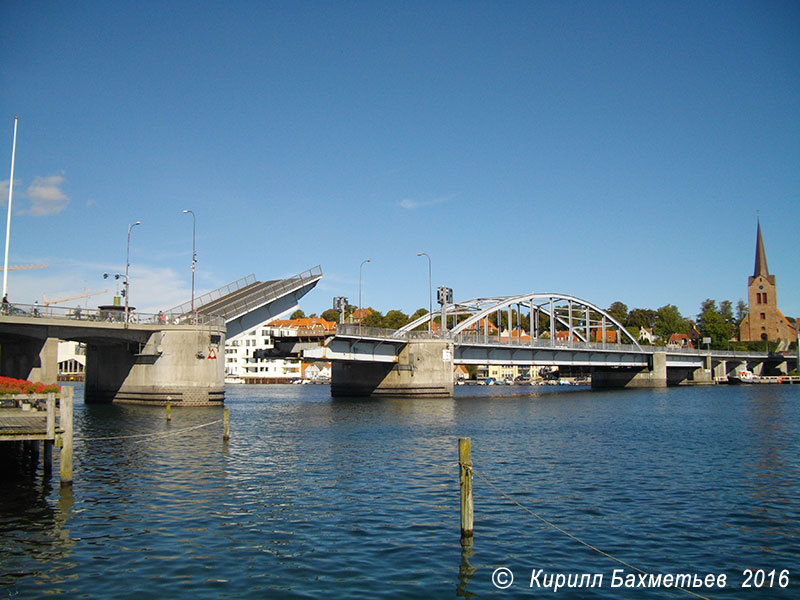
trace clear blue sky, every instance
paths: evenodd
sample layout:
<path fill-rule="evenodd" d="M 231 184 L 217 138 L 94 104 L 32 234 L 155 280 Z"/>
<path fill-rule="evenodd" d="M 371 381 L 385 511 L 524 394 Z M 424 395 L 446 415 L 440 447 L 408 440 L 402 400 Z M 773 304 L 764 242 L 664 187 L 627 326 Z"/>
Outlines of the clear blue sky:
<path fill-rule="evenodd" d="M 50 269 L 9 272 L 9 296 L 14 303 L 104 289 L 103 271 L 124 270 L 127 226 L 140 219 L 131 239 L 131 302 L 141 310 L 166 309 L 190 298 L 191 217 L 180 212 L 189 208 L 197 214 L 198 294 L 252 273 L 262 280 L 287 276 L 321 263 L 326 277 L 300 304 L 307 313 L 324 311 L 338 294 L 357 302 L 360 262 L 372 258 L 363 270 L 363 305 L 409 312 L 428 305 L 427 251 L 432 257 L 434 286 L 449 284 L 457 299 L 536 292 L 567 292 L 604 307 L 619 299 L 632 308 L 676 304 L 685 316 L 695 317 L 704 298 L 746 300 L 746 282 L 754 267 L 756 211 L 760 213 L 770 271 L 777 277 L 779 306 L 786 315 L 800 316 L 800 273 L 797 268 L 800 207 L 800 3 L 792 1 L 720 2 L 34 2 L 4 0 L 0 6 L 0 174 L 4 222 L 14 116 L 19 114 L 10 263 L 46 263 Z M 110 301 L 110 293 L 90 299 L 90 306 Z"/>

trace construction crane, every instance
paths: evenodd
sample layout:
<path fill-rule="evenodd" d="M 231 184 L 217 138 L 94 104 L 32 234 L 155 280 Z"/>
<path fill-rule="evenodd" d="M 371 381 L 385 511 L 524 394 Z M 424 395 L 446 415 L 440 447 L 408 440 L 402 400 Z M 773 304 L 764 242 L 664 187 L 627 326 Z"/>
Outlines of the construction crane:
<path fill-rule="evenodd" d="M 8 270 L 9 271 L 25 270 L 49 268 L 48 265 L 36 264 L 24 264 L 20 265 L 9 265 Z M 0 272 L 5 269 L 0 265 Z"/>
<path fill-rule="evenodd" d="M 48 306 L 52 304 L 55 304 L 72 300 L 80 299 L 85 298 L 96 295 L 106 293 L 110 290 L 105 289 L 99 291 L 87 293 L 70 297 L 62 298 L 55 300 L 47 300 L 43 292 L 42 295 L 44 306 Z"/>

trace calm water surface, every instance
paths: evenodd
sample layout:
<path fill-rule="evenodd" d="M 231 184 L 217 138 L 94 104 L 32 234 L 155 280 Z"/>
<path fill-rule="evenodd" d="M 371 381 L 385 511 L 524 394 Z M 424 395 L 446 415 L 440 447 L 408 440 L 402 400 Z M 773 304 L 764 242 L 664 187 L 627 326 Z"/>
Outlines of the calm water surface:
<path fill-rule="evenodd" d="M 663 573 L 727 574 L 726 590 L 695 590 L 711 598 L 800 598 L 800 386 L 728 386 L 616 392 L 538 388 L 457 388 L 454 400 L 331 399 L 327 386 L 228 386 L 225 399 L 231 415 L 231 440 L 224 445 L 219 424 L 165 437 L 75 442 L 74 488 L 59 491 L 57 468 L 50 484 L 6 470 L 0 485 L 0 598 L 428 598 L 523 598 L 546 595 L 557 598 L 693 598 L 678 589 L 611 589 L 612 570 L 623 567 L 542 523 L 475 476 L 475 545 L 464 551 L 459 541 L 457 437 L 471 436 L 476 471 L 526 507 L 581 539 L 645 571 Z M 221 409 L 172 410 L 172 423 L 165 423 L 163 407 L 88 406 L 75 402 L 76 438 L 94 438 L 179 430 L 221 419 Z M 603 573 L 603 588 L 550 591 L 529 588 L 532 568 L 551 574 Z M 788 588 L 756 589 L 740 588 L 744 569 L 790 570 Z M 498 590 L 491 581 L 497 567 L 508 567 L 516 578 L 510 589 Z"/>

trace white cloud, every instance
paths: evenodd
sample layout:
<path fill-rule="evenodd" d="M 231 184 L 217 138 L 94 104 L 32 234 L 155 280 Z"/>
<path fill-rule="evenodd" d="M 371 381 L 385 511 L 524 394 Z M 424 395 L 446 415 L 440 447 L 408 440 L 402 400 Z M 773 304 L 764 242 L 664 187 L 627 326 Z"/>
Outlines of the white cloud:
<path fill-rule="evenodd" d="M 26 191 L 26 195 L 30 202 L 30 207 L 24 212 L 33 216 L 46 216 L 58 214 L 64 210 L 69 202 L 69 197 L 60 189 L 64 181 L 63 176 L 57 175 L 43 177 L 37 175 Z"/>

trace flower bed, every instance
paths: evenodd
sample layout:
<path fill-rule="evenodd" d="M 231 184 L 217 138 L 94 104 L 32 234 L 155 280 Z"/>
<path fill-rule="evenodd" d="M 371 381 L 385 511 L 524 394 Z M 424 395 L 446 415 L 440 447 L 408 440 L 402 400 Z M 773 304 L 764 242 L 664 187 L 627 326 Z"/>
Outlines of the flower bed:
<path fill-rule="evenodd" d="M 37 394 L 45 394 L 51 392 L 59 393 L 59 385 L 51 384 L 47 385 L 40 382 L 30 382 L 30 381 L 0 376 L 0 395 Z"/>

